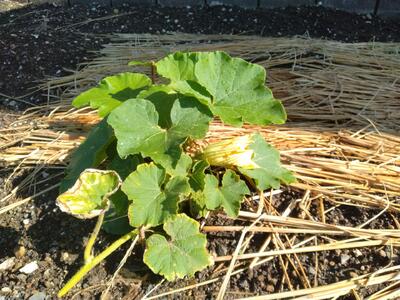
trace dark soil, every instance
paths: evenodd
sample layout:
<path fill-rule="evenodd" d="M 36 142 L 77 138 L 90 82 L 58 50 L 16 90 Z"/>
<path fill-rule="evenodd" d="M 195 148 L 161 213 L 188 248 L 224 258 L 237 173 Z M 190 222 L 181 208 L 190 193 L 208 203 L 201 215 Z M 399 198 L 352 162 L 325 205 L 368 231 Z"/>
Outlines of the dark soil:
<path fill-rule="evenodd" d="M 49 76 L 62 76 L 77 68 L 77 64 L 90 59 L 89 51 L 99 49 L 102 44 L 109 40 L 98 35 L 112 33 L 157 33 L 180 32 L 210 34 L 243 34 L 269 36 L 278 36 L 308 35 L 311 37 L 353 42 L 376 41 L 400 41 L 400 23 L 396 20 L 387 20 L 369 15 L 360 15 L 318 7 L 306 7 L 279 9 L 266 9 L 248 10 L 236 7 L 226 7 L 222 6 L 170 8 L 152 7 L 127 5 L 112 7 L 93 4 L 88 6 L 75 5 L 70 8 L 53 4 L 47 4 L 34 7 L 27 7 L 0 14 L 0 97 L 3 104 L 17 109 L 22 104 L 10 98 L 25 95 L 36 86 L 38 82 Z M 35 103 L 43 101 L 42 93 L 38 92 L 22 98 L 28 102 Z"/>
<path fill-rule="evenodd" d="M 91 59 L 90 51 L 98 49 L 109 40 L 100 34 L 119 32 L 134 33 L 166 33 L 175 31 L 192 33 L 235 34 L 247 34 L 267 36 L 289 36 L 306 34 L 312 37 L 352 42 L 365 41 L 400 41 L 400 23 L 395 20 L 386 20 L 371 16 L 359 15 L 317 7 L 308 7 L 267 10 L 245 10 L 240 8 L 219 6 L 205 7 L 170 8 L 134 6 L 109 7 L 76 5 L 71 8 L 49 4 L 35 7 L 29 7 L 0 14 L 0 128 L 15 119 L 9 110 L 18 111 L 30 105 L 23 102 L 36 104 L 46 100 L 41 91 L 34 91 L 37 83 L 49 76 L 62 76 L 77 68 L 78 64 Z M 60 212 L 55 205 L 56 192 L 52 192 L 0 216 L 0 264 L 8 259 L 10 266 L 0 273 L 0 299 L 26 299 L 33 295 L 53 298 L 62 285 L 81 266 L 83 246 L 94 225 L 90 222 L 78 220 Z M 390 249 L 384 248 L 322 252 L 316 259 L 315 254 L 299 256 L 311 283 L 326 284 L 379 269 L 390 263 L 400 263 L 397 250 L 390 256 Z M 227 298 L 234 298 L 257 294 L 277 292 L 281 288 L 282 270 L 280 260 L 276 259 L 249 272 L 232 276 Z M 141 297 L 162 279 L 154 275 L 141 263 L 139 255 L 130 258 L 117 280 L 116 286 L 112 291 L 113 299 L 132 299 Z M 96 299 L 127 249 L 126 245 L 87 276 L 83 282 L 78 284 L 74 291 L 85 291 L 75 299 Z M 327 222 L 349 226 L 356 226 L 374 216 L 378 211 L 344 207 L 332 211 L 327 217 Z M 234 252 L 240 233 L 228 234 L 209 234 L 209 250 L 221 256 Z M 214 298 L 221 281 L 183 294 L 180 298 Z M 195 279 L 183 280 L 165 285 L 160 291 L 164 291 L 213 277 L 213 270 L 209 269 L 196 275 Z M 396 224 L 389 215 L 383 214 L 368 226 L 372 228 L 391 228 Z M 289 190 L 274 198 L 276 208 L 285 207 L 286 202 L 299 196 Z M 241 224 L 226 219 L 219 214 L 208 219 L 207 224 Z M 257 251 L 266 235 L 254 235 L 248 251 Z M 19 269 L 34 260 L 40 268 L 31 274 L 22 274 Z M 10 173 L 0 169 L 0 197 L 10 190 L 3 184 Z M 103 233 L 100 237 L 99 249 L 104 247 L 116 238 Z M 288 271 L 295 288 L 303 286 L 293 269 L 289 266 Z M 319 267 L 317 276 L 313 265 L 317 258 Z M 52 172 L 46 171 L 40 175 L 43 179 Z M 16 198 L 32 195 L 31 190 Z M 370 294 L 374 290 L 364 289 L 364 295 Z M 38 191 L 52 183 L 37 186 Z M 302 212 L 295 212 L 290 216 L 297 216 Z M 105 20 L 95 20 L 103 17 L 110 17 Z M 283 289 L 288 289 L 287 284 L 283 284 Z M 136 251 L 140 253 L 142 249 L 138 247 Z"/>

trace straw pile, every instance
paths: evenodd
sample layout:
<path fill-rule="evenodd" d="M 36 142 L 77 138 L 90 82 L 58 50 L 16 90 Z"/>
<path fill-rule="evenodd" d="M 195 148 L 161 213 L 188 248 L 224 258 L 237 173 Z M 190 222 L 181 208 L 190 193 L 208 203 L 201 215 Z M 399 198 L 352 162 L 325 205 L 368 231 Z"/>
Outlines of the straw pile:
<path fill-rule="evenodd" d="M 205 232 L 243 232 L 235 252 L 225 257 L 216 257 L 217 262 L 231 261 L 229 267 L 224 269 L 225 275 L 166 294 L 179 292 L 224 279 L 217 298 L 224 297 L 231 276 L 241 271 L 239 261 L 250 261 L 250 268 L 279 257 L 284 269 L 296 266 L 305 289 L 272 295 L 262 299 L 285 299 L 291 297 L 302 300 L 311 295 L 321 299 L 345 294 L 362 285 L 376 284 L 388 281 L 395 282 L 370 299 L 381 299 L 398 294 L 399 266 L 371 274 L 321 287 L 312 286 L 296 255 L 336 249 L 360 248 L 381 245 L 400 246 L 400 233 L 399 229 L 362 229 L 387 211 L 395 218 L 400 209 L 400 45 L 372 43 L 347 44 L 302 38 L 286 39 L 222 36 L 175 35 L 168 36 L 118 35 L 112 37 L 113 42 L 100 51 L 97 58 L 72 75 L 47 81 L 43 86 L 53 104 L 29 110 L 11 126 L 0 131 L 0 165 L 6 168 L 64 168 L 68 161 L 68 155 L 84 138 L 91 126 L 99 121 L 95 113 L 87 109 L 75 110 L 69 104 L 72 98 L 107 75 L 133 69 L 127 66 L 127 61 L 157 59 L 172 51 L 183 50 L 199 51 L 206 50 L 223 50 L 264 66 L 268 69 L 268 85 L 283 102 L 288 112 L 289 122 L 283 126 L 233 128 L 215 121 L 211 126 L 206 142 L 257 131 L 261 132 L 269 142 L 279 149 L 285 166 L 294 172 L 299 181 L 290 187 L 301 193 L 302 197 L 288 204 L 284 212 L 275 210 L 269 197 L 260 194 L 260 200 L 252 212 L 241 212 L 241 219 L 250 225 L 239 227 L 230 226 L 216 227 L 211 225 L 202 227 Z M 380 209 L 374 218 L 354 228 L 325 223 L 325 215 L 341 205 L 351 205 L 368 210 Z M 255 253 L 246 253 L 245 249 L 249 246 L 249 236 L 261 233 L 267 235 L 264 245 Z M 31 199 L 24 199 L 0 208 L 1 213 Z M 287 218 L 299 206 L 304 213 L 303 218 Z M 28 180 L 12 191 L 8 198 L 29 184 Z M 309 209 L 314 205 L 318 206 L 318 216 L 312 216 Z M 283 280 L 291 290 L 290 279 L 284 271 Z"/>

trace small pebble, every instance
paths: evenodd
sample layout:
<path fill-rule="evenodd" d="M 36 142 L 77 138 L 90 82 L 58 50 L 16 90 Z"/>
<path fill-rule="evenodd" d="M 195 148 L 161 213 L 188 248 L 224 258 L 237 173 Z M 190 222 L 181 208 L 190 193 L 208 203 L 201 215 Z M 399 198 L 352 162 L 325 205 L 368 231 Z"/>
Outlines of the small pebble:
<path fill-rule="evenodd" d="M 30 274 L 36 271 L 39 267 L 37 263 L 37 261 L 32 261 L 34 262 L 31 262 L 27 264 L 19 270 L 21 272 L 26 274 Z"/>
<path fill-rule="evenodd" d="M 266 289 L 269 293 L 273 293 L 275 290 L 274 286 L 269 284 L 268 284 L 266 288 Z"/>
<path fill-rule="evenodd" d="M 36 293 L 31 296 L 28 300 L 45 300 L 46 298 L 46 294 L 42 292 L 38 292 L 40 293 Z"/>
<path fill-rule="evenodd" d="M 387 256 L 386 252 L 382 249 L 379 251 L 379 255 L 382 257 L 387 257 Z"/>
<path fill-rule="evenodd" d="M 63 252 L 62 255 L 61 260 L 67 262 L 69 258 L 69 256 L 68 252 Z"/>
<path fill-rule="evenodd" d="M 359 257 L 363 255 L 361 251 L 359 249 L 355 249 L 357 250 L 354 250 L 354 253 L 356 257 Z"/>
<path fill-rule="evenodd" d="M 7 259 L 0 264 L 0 271 L 4 271 L 12 268 L 15 264 L 15 259 L 16 258 L 12 257 L 8 259 Z"/>
<path fill-rule="evenodd" d="M 358 275 L 356 272 L 352 271 L 348 273 L 350 274 L 349 275 L 353 278 L 357 277 Z"/>
<path fill-rule="evenodd" d="M 351 257 L 350 256 L 346 254 L 342 254 L 341 257 L 341 264 L 346 265 L 344 264 L 348 264 L 347 263 Z"/>
<path fill-rule="evenodd" d="M 10 293 L 13 291 L 8 287 L 3 287 L 1 290 L 2 293 Z"/>

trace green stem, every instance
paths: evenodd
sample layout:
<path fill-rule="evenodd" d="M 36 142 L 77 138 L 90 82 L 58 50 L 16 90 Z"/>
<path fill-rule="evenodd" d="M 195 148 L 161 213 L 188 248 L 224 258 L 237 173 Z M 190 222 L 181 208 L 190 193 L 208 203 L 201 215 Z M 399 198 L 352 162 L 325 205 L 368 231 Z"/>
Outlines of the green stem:
<path fill-rule="evenodd" d="M 88 241 L 84 251 L 84 260 L 85 264 L 88 264 L 93 258 L 93 256 L 92 249 L 102 225 L 104 218 L 104 213 L 100 214 L 97 220 L 97 222 L 93 231 Z"/>
<path fill-rule="evenodd" d="M 114 242 L 108 247 L 95 257 L 88 263 L 83 266 L 64 286 L 58 293 L 58 297 L 62 297 L 72 288 L 92 269 L 96 266 L 113 252 L 126 242 L 133 238 L 137 234 L 137 230 L 133 230 L 120 238 Z"/>

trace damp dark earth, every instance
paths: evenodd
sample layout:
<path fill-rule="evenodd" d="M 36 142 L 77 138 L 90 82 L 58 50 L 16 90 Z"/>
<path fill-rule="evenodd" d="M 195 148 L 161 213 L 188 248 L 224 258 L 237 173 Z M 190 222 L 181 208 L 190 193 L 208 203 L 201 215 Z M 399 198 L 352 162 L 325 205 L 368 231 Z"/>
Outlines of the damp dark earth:
<path fill-rule="evenodd" d="M 292 37 L 297 35 L 346 42 L 400 42 L 400 23 L 398 19 L 385 19 L 369 14 L 360 15 L 321 7 L 290 7 L 283 9 L 267 9 L 247 10 L 239 7 L 219 6 L 207 6 L 174 8 L 125 5 L 110 7 L 97 4 L 65 6 L 57 4 L 45 4 L 36 6 L 26 6 L 0 13 L 0 129 L 4 128 L 18 117 L 25 109 L 44 104 L 51 101 L 45 91 L 37 88 L 39 84 L 52 77 L 62 77 L 80 68 L 80 63 L 89 62 L 93 57 L 93 52 L 110 41 L 109 33 L 142 33 L 167 34 L 176 32 L 202 34 L 234 34 L 273 37 Z M 95 223 L 76 219 L 60 211 L 55 204 L 56 191 L 51 191 L 0 215 L 0 299 L 56 299 L 56 294 L 63 285 L 82 265 L 83 249 Z M 307 266 L 308 281 L 322 285 L 373 272 L 391 264 L 400 264 L 399 251 L 388 246 L 357 249 L 325 251 L 319 255 L 314 253 L 300 256 L 302 265 Z M 282 265 L 277 257 L 267 263 L 232 276 L 226 298 L 231 299 L 282 291 Z M 110 299 L 140 299 L 157 286 L 163 278 L 154 274 L 142 263 L 143 245 L 139 245 L 118 275 L 110 292 Z M 69 299 L 100 299 L 102 292 L 129 246 L 125 245 L 87 275 L 69 294 Z M 366 227 L 371 229 L 388 228 L 395 229 L 397 225 L 390 213 L 345 206 L 326 215 L 326 222 L 346 226 L 353 227 L 373 219 Z M 31 189 L 10 198 L 5 198 L 12 190 L 30 171 L 20 172 L 17 180 L 9 181 L 13 170 L 3 169 L 0 173 L 0 198 L 4 199 L 2 207 L 28 197 L 37 190 L 45 189 L 61 180 L 61 174 L 52 182 L 39 183 L 59 171 L 44 170 L 37 174 L 37 182 Z M 208 233 L 208 248 L 211 253 L 220 256 L 227 256 L 234 252 L 241 232 Z M 218 266 L 198 273 L 192 278 L 162 285 L 157 293 L 188 286 L 219 276 L 227 265 Z M 211 299 L 217 296 L 222 281 L 217 281 L 182 293 L 164 297 L 174 299 Z M 281 193 L 274 196 L 271 201 L 275 207 L 286 207 L 286 203 L 303 196 L 284 186 Z M 204 221 L 204 225 L 244 225 L 242 221 L 229 219 L 222 213 L 215 213 Z M 253 235 L 248 252 L 257 252 L 266 239 L 267 233 Z M 99 248 L 109 245 L 116 237 L 101 232 L 98 243 Z M 290 276 L 295 289 L 303 286 L 295 271 Z M 370 295 L 378 288 L 365 288 L 359 291 L 360 295 Z M 291 216 L 296 217 L 301 216 L 302 210 L 294 210 Z M 319 206 L 311 204 L 310 212 L 317 211 Z M 356 299 L 352 296 L 344 296 L 339 299 Z M 245 202 L 243 209 L 255 204 Z M 313 267 L 317 261 L 319 271 Z"/>

